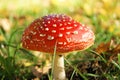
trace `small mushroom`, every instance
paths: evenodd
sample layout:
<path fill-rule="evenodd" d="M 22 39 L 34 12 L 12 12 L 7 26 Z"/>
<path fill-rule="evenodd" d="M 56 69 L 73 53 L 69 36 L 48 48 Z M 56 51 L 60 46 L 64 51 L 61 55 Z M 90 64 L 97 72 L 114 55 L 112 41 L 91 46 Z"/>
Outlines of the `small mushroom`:
<path fill-rule="evenodd" d="M 33 21 L 25 30 L 22 37 L 22 46 L 27 49 L 32 50 L 40 51 L 41 52 L 48 53 L 53 55 L 55 48 L 55 44 L 56 46 L 56 50 L 55 59 L 53 76 L 54 80 L 66 80 L 66 77 L 64 67 L 64 55 L 67 53 L 74 51 L 80 51 L 85 49 L 89 47 L 94 44 L 94 40 L 95 38 L 94 34 L 91 29 L 80 23 L 74 20 L 70 17 L 66 15 L 60 14 L 50 14 L 52 15 L 44 16 Z"/>

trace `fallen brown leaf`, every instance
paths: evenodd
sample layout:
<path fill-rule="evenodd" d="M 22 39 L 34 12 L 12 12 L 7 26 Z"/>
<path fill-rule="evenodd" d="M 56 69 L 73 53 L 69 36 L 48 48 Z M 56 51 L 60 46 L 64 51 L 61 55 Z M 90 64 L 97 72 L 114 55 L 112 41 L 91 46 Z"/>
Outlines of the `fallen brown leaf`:
<path fill-rule="evenodd" d="M 106 43 L 103 43 L 99 44 L 95 51 L 100 54 L 109 50 L 110 49 L 111 41 L 110 41 Z"/>
<path fill-rule="evenodd" d="M 117 45 L 117 46 L 110 51 L 109 51 L 112 55 L 110 57 L 110 61 L 116 58 L 117 58 L 117 54 L 119 54 L 120 52 L 120 44 Z"/>

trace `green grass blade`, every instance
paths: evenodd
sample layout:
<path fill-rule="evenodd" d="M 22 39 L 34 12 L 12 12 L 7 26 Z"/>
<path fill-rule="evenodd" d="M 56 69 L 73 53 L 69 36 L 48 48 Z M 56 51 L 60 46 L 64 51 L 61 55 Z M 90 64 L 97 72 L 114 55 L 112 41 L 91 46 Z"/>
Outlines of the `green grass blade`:
<path fill-rule="evenodd" d="M 52 63 L 52 68 L 51 73 L 50 80 L 53 80 L 53 78 L 54 66 L 55 58 L 56 54 L 57 42 L 56 43 L 54 49 L 54 51 Z"/>
<path fill-rule="evenodd" d="M 120 54 L 118 54 L 118 63 L 120 66 Z"/>
<path fill-rule="evenodd" d="M 105 63 L 107 63 L 107 61 L 100 55 L 96 52 L 92 50 L 89 51 L 95 54 L 100 57 L 103 61 Z"/>
<path fill-rule="evenodd" d="M 70 78 L 70 80 L 73 80 L 73 77 L 75 73 L 75 70 L 74 70 Z"/>
<path fill-rule="evenodd" d="M 111 61 L 113 65 L 114 64 L 120 71 L 120 65 L 118 64 L 113 60 Z"/>
<path fill-rule="evenodd" d="M 84 80 L 88 80 L 86 76 L 79 71 L 76 66 L 73 66 L 65 57 L 65 61 L 77 72 Z"/>
<path fill-rule="evenodd" d="M 86 73 L 85 75 L 87 76 L 96 77 L 101 77 L 99 75 L 90 73 Z"/>

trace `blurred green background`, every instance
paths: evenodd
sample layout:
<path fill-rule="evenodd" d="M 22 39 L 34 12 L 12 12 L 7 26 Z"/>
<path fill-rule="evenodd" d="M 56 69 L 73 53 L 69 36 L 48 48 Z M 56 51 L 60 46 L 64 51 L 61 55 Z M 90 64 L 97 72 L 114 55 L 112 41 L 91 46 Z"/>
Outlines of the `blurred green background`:
<path fill-rule="evenodd" d="M 50 64 L 51 59 L 49 58 L 47 54 L 43 54 L 36 52 L 28 51 L 22 48 L 21 45 L 21 37 L 24 30 L 33 20 L 42 16 L 50 14 L 66 14 L 70 16 L 77 21 L 78 21 L 86 25 L 91 28 L 94 32 L 96 37 L 95 44 L 89 49 L 94 51 L 97 50 L 99 54 L 99 52 L 106 53 L 120 53 L 120 4 L 120 0 L 0 0 L 0 67 L 0 79 L 5 80 L 3 79 L 8 79 L 12 80 L 16 79 L 21 80 L 27 79 L 32 79 L 33 77 L 41 77 L 41 75 L 39 75 L 35 72 L 31 70 L 36 69 L 36 65 L 45 66 L 46 64 Z M 81 54 L 71 54 L 66 57 L 71 63 L 73 59 L 75 63 L 80 62 L 77 60 L 86 59 L 91 59 L 94 57 L 90 58 L 88 55 L 89 58 L 83 58 Z M 106 78 L 105 80 L 120 80 L 120 77 L 117 75 L 120 75 L 120 70 L 119 72 L 117 71 L 113 73 L 112 74 L 110 70 L 109 73 L 105 75 L 102 75 Z M 120 61 L 120 55 L 117 55 L 117 60 L 116 58 L 114 63 L 113 61 L 114 66 L 116 66 L 117 62 L 119 63 L 115 69 L 120 69 L 120 63 L 117 61 Z M 100 75 L 92 75 L 94 74 L 88 76 L 96 77 L 100 77 Z M 85 75 L 80 75 L 86 80 L 86 73 Z M 108 61 L 105 56 L 100 60 L 106 59 L 104 60 Z M 97 78 L 99 79 L 94 79 L 97 80 L 102 80 L 104 79 Z M 85 51 L 86 54 L 91 52 Z M 105 72 L 103 69 L 103 74 L 106 73 L 107 71 Z M 109 41 L 112 45 L 108 45 Z M 35 55 L 39 56 L 39 58 L 35 56 Z M 104 47 L 108 46 L 107 49 Z M 48 68 L 46 69 L 47 71 L 46 72 L 48 72 Z M 42 71 L 41 71 L 42 73 L 46 73 Z M 111 49 L 109 51 L 108 47 L 109 48 Z M 34 55 L 32 53 L 36 53 Z M 108 67 L 107 69 L 110 67 L 106 65 Z M 100 50 L 97 49 L 100 48 Z M 96 60 L 96 58 L 93 59 Z M 117 78 L 112 78 L 115 77 Z"/>
<path fill-rule="evenodd" d="M 93 23 L 93 19 L 98 19 L 94 21 L 98 21 L 98 24 L 101 25 L 100 27 L 104 28 L 112 32 L 116 30 L 120 29 L 120 20 L 119 22 L 120 14 L 120 1 L 118 0 L 85 0 L 8 0 L 0 0 L 0 18 L 2 19 L 8 17 L 6 18 L 20 17 L 24 17 L 28 18 L 27 22 L 28 21 L 31 21 L 37 17 L 41 17 L 41 16 L 53 13 L 60 13 L 67 14 L 71 16 L 75 19 L 79 21 L 95 28 L 97 26 L 92 25 Z M 13 24 L 15 23 L 11 21 L 11 24 Z M 117 32 L 116 33 L 117 35 Z M 30 20 L 29 19 L 30 18 Z"/>

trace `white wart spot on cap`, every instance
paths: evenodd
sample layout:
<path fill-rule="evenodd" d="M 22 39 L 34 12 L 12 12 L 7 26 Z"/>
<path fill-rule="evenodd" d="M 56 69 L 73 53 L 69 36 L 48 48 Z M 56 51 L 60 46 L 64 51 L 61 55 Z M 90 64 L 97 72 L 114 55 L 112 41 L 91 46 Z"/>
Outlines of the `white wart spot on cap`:
<path fill-rule="evenodd" d="M 66 30 L 64 28 L 60 28 L 60 30 Z"/>
<path fill-rule="evenodd" d="M 68 41 L 66 42 L 71 42 L 73 40 L 70 38 L 65 39 Z"/>
<path fill-rule="evenodd" d="M 66 27 L 66 29 L 72 29 L 72 27 Z"/>
<path fill-rule="evenodd" d="M 35 29 L 36 29 L 36 26 L 32 27 Z"/>
<path fill-rule="evenodd" d="M 59 26 L 61 27 L 62 26 L 61 22 Z"/>
<path fill-rule="evenodd" d="M 33 43 L 32 39 L 30 42 L 31 43 Z"/>
<path fill-rule="evenodd" d="M 30 47 L 27 46 L 26 48 L 28 49 Z"/>
<path fill-rule="evenodd" d="M 26 39 L 30 39 L 29 36 L 26 36 Z"/>
<path fill-rule="evenodd" d="M 74 27 L 77 27 L 77 24 L 74 24 Z"/>
<path fill-rule="evenodd" d="M 59 42 L 56 44 L 62 45 L 66 45 L 68 43 L 66 42 Z"/>
<path fill-rule="evenodd" d="M 50 24 L 50 21 L 48 21 L 48 24 Z"/>
<path fill-rule="evenodd" d="M 55 24 L 53 24 L 53 27 L 57 27 L 57 25 Z"/>
<path fill-rule="evenodd" d="M 42 23 L 45 24 L 44 20 Z"/>
<path fill-rule="evenodd" d="M 63 37 L 63 34 L 61 33 L 57 36 L 59 37 Z"/>
<path fill-rule="evenodd" d="M 53 30 L 50 32 L 55 33 L 56 33 L 56 30 Z"/>
<path fill-rule="evenodd" d="M 44 28 L 41 28 L 41 30 L 44 30 Z M 38 28 L 38 30 L 39 30 L 39 29 Z"/>
<path fill-rule="evenodd" d="M 37 42 L 42 41 L 36 38 L 32 40 L 35 41 L 39 41 Z"/>
<path fill-rule="evenodd" d="M 47 35 L 45 34 L 40 34 L 40 37 L 45 37 Z"/>
<path fill-rule="evenodd" d="M 63 22 L 67 21 L 64 19 Z M 63 17 L 64 18 L 64 17 Z"/>
<path fill-rule="evenodd" d="M 29 32 L 32 33 L 34 35 L 36 35 L 36 32 L 32 31 Z"/>
<path fill-rule="evenodd" d="M 58 42 L 59 45 L 65 44 L 62 42 Z"/>
<path fill-rule="evenodd" d="M 54 36 L 52 36 L 48 35 L 47 39 L 49 40 L 53 40 L 54 38 Z"/>
<path fill-rule="evenodd" d="M 45 28 L 45 31 L 49 31 L 49 28 Z"/>
<path fill-rule="evenodd" d="M 65 33 L 69 35 L 70 33 L 71 32 L 67 32 Z"/>
<path fill-rule="evenodd" d="M 78 34 L 78 31 L 74 31 L 73 34 Z"/>
<path fill-rule="evenodd" d="M 56 15 L 57 18 L 59 18 L 59 15 Z"/>
<path fill-rule="evenodd" d="M 36 35 L 36 32 L 34 32 L 33 35 Z"/>
<path fill-rule="evenodd" d="M 68 24 L 71 24 L 69 21 Z"/>
<path fill-rule="evenodd" d="M 64 42 L 64 46 L 65 45 L 68 43 Z"/>
<path fill-rule="evenodd" d="M 44 24 L 45 27 L 47 27 L 47 24 Z"/>
<path fill-rule="evenodd" d="M 83 27 L 80 26 L 79 29 L 82 30 L 83 30 Z"/>
<path fill-rule="evenodd" d="M 88 31 L 88 28 L 83 29 L 86 31 Z"/>

